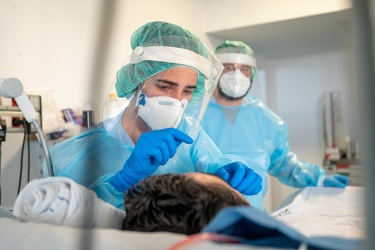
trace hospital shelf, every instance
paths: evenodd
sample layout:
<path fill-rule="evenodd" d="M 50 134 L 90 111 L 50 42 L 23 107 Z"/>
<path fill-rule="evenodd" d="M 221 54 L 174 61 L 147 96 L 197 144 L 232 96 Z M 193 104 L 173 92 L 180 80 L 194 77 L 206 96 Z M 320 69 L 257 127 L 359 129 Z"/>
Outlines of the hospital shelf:
<path fill-rule="evenodd" d="M 17 126 L 12 126 L 12 119 L 15 118 L 24 119 L 24 118 L 23 114 L 18 106 L 16 106 L 12 105 L 12 103 L 11 99 L 1 98 L 0 101 L 0 117 L 4 120 L 5 120 L 7 128 L 7 133 L 23 133 L 24 129 L 23 125 Z M 38 115 L 38 119 L 37 120 L 38 124 L 42 127 L 42 109 L 41 96 L 39 95 L 28 95 L 29 98 Z M 31 133 L 35 135 L 36 131 L 35 128 L 31 125 Z M 37 139 L 34 135 L 35 139 Z"/>
<path fill-rule="evenodd" d="M 327 174 L 340 174 L 344 175 L 348 177 L 350 181 L 350 185 L 355 186 L 363 186 L 364 182 L 364 178 L 363 167 L 362 162 L 360 158 L 355 158 L 353 159 L 341 159 L 337 161 L 330 161 L 326 160 L 324 163 L 324 167 L 326 171 Z"/>

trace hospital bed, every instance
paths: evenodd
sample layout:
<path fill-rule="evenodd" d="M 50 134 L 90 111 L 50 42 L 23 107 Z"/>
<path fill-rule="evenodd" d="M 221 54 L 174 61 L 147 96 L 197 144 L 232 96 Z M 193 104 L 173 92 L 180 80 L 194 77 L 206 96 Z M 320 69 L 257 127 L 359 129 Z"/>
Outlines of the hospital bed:
<path fill-rule="evenodd" d="M 365 238 L 366 234 L 364 197 L 364 188 L 359 186 L 349 186 L 344 189 L 337 188 L 309 187 L 304 188 L 296 192 L 286 199 L 285 199 L 280 208 L 273 212 L 271 215 L 307 236 L 319 236 L 328 235 L 349 238 Z"/>
<path fill-rule="evenodd" d="M 87 219 L 83 225 L 66 225 L 60 222 L 55 223 L 37 222 L 23 222 L 14 218 L 14 215 L 8 212 L 0 212 L 0 243 L 1 249 L 168 249 L 172 250 L 187 249 L 266 249 L 250 239 L 243 239 L 247 236 L 223 233 L 229 231 L 219 231 L 224 228 L 221 218 L 234 218 L 244 211 L 233 211 L 231 208 L 221 211 L 202 233 L 191 236 L 165 232 L 158 232 L 152 233 L 123 231 L 111 228 L 109 224 L 94 225 L 90 222 L 88 227 Z M 348 246 L 359 246 L 354 248 L 358 250 L 366 237 L 365 230 L 365 221 L 363 199 L 363 188 L 350 186 L 345 189 L 310 187 L 303 188 L 287 198 L 279 209 L 270 214 L 269 219 L 264 221 L 265 225 L 275 217 L 279 231 L 291 238 L 296 237 L 296 232 L 301 233 L 298 237 L 318 237 L 323 236 L 336 237 L 340 240 L 350 240 L 345 245 L 347 249 L 353 249 Z M 121 218 L 121 212 L 116 211 L 115 221 Z M 276 246 L 268 245 L 267 249 L 280 249 Z M 299 249 L 309 249 L 302 244 Z M 104 213 L 105 209 L 99 210 L 99 215 Z M 113 223 L 114 227 L 117 228 L 119 224 Z M 230 228 L 231 232 L 237 231 Z M 252 228 L 254 224 L 249 224 Z"/>

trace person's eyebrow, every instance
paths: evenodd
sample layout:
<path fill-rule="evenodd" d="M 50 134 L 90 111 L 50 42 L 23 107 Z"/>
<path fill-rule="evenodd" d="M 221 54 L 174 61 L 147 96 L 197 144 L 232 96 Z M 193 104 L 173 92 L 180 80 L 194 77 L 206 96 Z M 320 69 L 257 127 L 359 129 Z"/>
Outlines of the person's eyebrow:
<path fill-rule="evenodd" d="M 168 84 L 174 86 L 176 86 L 180 85 L 178 83 L 167 80 L 161 79 L 155 79 L 156 82 L 160 82 Z M 196 85 L 188 85 L 184 88 L 192 89 L 196 89 L 197 88 Z"/>

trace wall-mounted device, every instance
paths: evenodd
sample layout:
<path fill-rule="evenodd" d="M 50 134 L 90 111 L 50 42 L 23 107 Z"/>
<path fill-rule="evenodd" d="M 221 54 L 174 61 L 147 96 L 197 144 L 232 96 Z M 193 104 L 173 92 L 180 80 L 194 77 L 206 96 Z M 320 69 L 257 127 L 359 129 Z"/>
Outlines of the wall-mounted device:
<path fill-rule="evenodd" d="M 14 98 L 6 99 L 0 96 L 0 115 L 1 119 L 5 121 L 7 125 L 7 133 L 24 133 L 24 126 L 22 122 L 25 118 L 20 108 L 17 104 Z M 27 95 L 38 116 L 37 120 L 42 129 L 42 99 L 40 95 Z M 31 133 L 35 134 L 37 130 L 33 127 L 31 127 Z"/>
<path fill-rule="evenodd" d="M 45 155 L 49 176 L 54 176 L 53 171 L 51 159 L 44 135 L 40 127 L 38 122 L 38 118 L 40 119 L 39 115 L 31 101 L 24 91 L 23 86 L 20 80 L 16 78 L 0 78 L 0 96 L 7 98 L 14 98 L 14 99 L 23 115 L 27 122 L 32 124 L 34 127 L 41 143 Z"/>

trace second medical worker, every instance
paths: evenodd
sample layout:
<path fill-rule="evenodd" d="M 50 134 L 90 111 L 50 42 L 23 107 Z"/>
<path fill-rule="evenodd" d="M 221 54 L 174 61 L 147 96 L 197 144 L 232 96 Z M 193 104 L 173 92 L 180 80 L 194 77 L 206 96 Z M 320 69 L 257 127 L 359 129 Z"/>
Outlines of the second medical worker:
<path fill-rule="evenodd" d="M 115 87 L 117 95 L 122 98 L 128 98 L 129 104 L 123 112 L 89 129 L 81 134 L 53 146 L 50 151 L 55 176 L 66 176 L 95 191 L 99 198 L 119 208 L 124 208 L 123 200 L 125 190 L 148 175 L 172 172 L 178 173 L 193 172 L 203 172 L 217 174 L 245 196 L 253 206 L 262 209 L 262 200 L 254 196 L 261 191 L 261 178 L 238 156 L 223 155 L 201 128 L 199 122 L 202 118 L 208 102 L 214 91 L 223 68 L 221 64 L 209 49 L 192 33 L 176 25 L 163 22 L 151 22 L 142 26 L 134 32 L 131 38 L 132 53 L 129 59 L 117 73 Z M 189 103 L 198 108 L 196 118 L 183 114 Z"/>
<path fill-rule="evenodd" d="M 247 162 L 262 178 L 263 191 L 257 195 L 262 196 L 266 194 L 268 185 L 266 175 L 267 173 L 277 178 L 284 184 L 294 187 L 316 186 L 337 187 L 342 188 L 349 184 L 348 178 L 341 175 L 326 175 L 324 170 L 318 165 L 298 160 L 296 155 L 290 151 L 290 146 L 288 140 L 288 128 L 284 121 L 257 98 L 249 94 L 257 72 L 256 63 L 253 51 L 248 45 L 240 41 L 224 41 L 216 47 L 214 51 L 224 66 L 224 69 L 215 92 L 208 107 L 201 126 L 224 154 L 235 154 L 244 158 Z"/>

